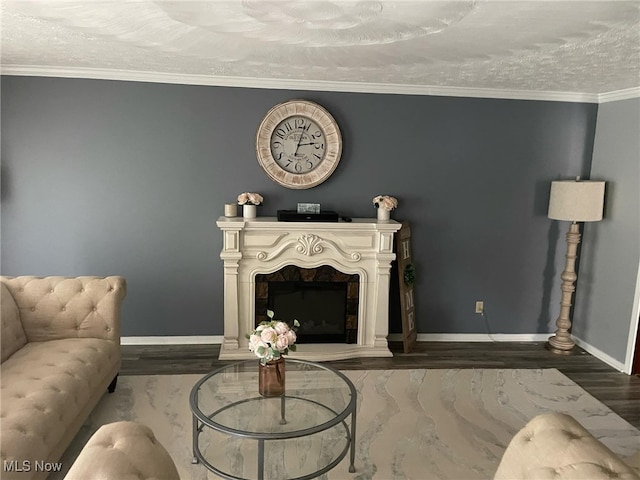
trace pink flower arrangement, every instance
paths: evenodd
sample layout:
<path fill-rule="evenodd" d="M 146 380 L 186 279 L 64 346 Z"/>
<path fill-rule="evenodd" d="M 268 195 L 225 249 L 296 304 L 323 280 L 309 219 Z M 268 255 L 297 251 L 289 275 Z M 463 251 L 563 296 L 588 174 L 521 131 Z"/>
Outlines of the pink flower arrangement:
<path fill-rule="evenodd" d="M 380 195 L 373 198 L 373 203 L 376 208 L 380 208 L 384 210 L 390 211 L 398 207 L 398 202 L 396 198 L 388 195 Z"/>
<path fill-rule="evenodd" d="M 270 361 L 279 359 L 283 355 L 288 354 L 289 350 L 295 351 L 296 347 L 295 343 L 297 338 L 294 330 L 301 326 L 298 321 L 294 320 L 292 329 L 287 323 L 281 321 L 273 320 L 274 312 L 267 309 L 267 316 L 272 320 L 261 322 L 251 333 L 246 335 L 249 341 L 249 350 L 255 354 L 263 365 Z"/>
<path fill-rule="evenodd" d="M 246 192 L 240 194 L 237 199 L 239 205 L 251 204 L 252 205 L 260 205 L 263 201 L 263 197 L 258 193 L 254 193 Z"/>

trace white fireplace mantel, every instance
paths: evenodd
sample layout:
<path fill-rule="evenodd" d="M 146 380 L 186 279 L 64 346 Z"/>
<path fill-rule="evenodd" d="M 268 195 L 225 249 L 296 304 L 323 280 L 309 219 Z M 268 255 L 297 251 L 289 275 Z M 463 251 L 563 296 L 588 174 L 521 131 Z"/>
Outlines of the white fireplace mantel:
<path fill-rule="evenodd" d="M 369 218 L 355 218 L 350 222 L 280 222 L 274 217 L 260 217 L 248 220 L 241 217 L 220 217 L 216 224 L 223 232 L 223 248 L 220 256 L 224 263 L 224 337 L 219 359 L 249 359 L 255 357 L 248 349 L 248 342 L 245 335 L 254 328 L 255 310 L 255 275 L 272 273 L 288 265 L 311 268 L 328 265 L 344 273 L 360 275 L 357 344 L 299 344 L 296 352 L 289 353 L 291 357 L 318 361 L 343 359 L 357 357 L 375 357 L 392 356 L 387 344 L 389 295 L 391 262 L 396 258 L 393 249 L 393 235 L 402 225 L 394 220 L 380 221 Z"/>

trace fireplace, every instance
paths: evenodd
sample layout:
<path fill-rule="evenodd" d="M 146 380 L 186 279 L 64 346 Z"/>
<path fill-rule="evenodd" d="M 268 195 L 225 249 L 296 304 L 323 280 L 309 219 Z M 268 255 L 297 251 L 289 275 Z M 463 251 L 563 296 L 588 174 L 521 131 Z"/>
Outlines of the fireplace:
<path fill-rule="evenodd" d="M 279 222 L 273 217 L 260 217 L 253 219 L 220 217 L 216 223 L 223 233 L 223 248 L 220 255 L 224 265 L 224 336 L 219 359 L 253 359 L 246 336 L 264 316 L 267 308 L 274 310 L 278 319 L 293 321 L 285 317 L 292 316 L 302 322 L 299 305 L 314 297 L 312 302 L 321 302 L 326 315 L 310 319 L 309 328 L 321 336 L 299 341 L 297 351 L 289 354 L 293 357 L 319 361 L 363 357 L 392 356 L 387 344 L 390 275 L 391 263 L 395 256 L 393 252 L 393 236 L 401 225 L 393 220 L 381 221 L 365 218 L 355 218 L 350 222 Z M 347 296 L 343 311 L 339 308 L 329 311 L 324 308 L 329 300 Z M 342 319 L 331 326 L 322 320 L 329 316 Z M 343 329 L 334 333 L 333 328 Z"/>
<path fill-rule="evenodd" d="M 311 269 L 290 265 L 270 274 L 257 274 L 255 280 L 255 324 L 268 320 L 266 313 L 267 309 L 274 311 L 277 318 L 291 324 L 295 318 L 301 323 L 297 333 L 297 343 L 340 343 L 355 344 L 357 340 L 359 285 L 359 276 L 355 274 L 345 274 L 328 265 L 324 265 Z"/>

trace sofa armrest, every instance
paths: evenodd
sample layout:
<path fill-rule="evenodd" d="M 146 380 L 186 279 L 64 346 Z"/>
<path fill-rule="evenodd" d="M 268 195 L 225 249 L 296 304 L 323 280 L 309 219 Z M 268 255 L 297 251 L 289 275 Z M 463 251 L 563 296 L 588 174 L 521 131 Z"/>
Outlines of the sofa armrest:
<path fill-rule="evenodd" d="M 120 334 L 120 311 L 122 302 L 126 294 L 126 280 L 120 276 L 98 277 L 93 276 L 65 277 L 56 276 L 44 277 L 27 276 L 11 277 L 2 276 L 0 280 L 7 286 L 18 307 L 22 324 L 28 341 L 35 342 L 66 338 L 99 338 L 119 342 Z"/>
<path fill-rule="evenodd" d="M 636 473 L 608 448 L 594 437 L 579 423 L 571 416 L 560 413 L 549 413 L 536 416 L 531 420 L 513 437 L 504 454 L 493 480 L 509 480 L 578 479 L 601 480 L 613 478 L 628 480 L 640 480 Z"/>

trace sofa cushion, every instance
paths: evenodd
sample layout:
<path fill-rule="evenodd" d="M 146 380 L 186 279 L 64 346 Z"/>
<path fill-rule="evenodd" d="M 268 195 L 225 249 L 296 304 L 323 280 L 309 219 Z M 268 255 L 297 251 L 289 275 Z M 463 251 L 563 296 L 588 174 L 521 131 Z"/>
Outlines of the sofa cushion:
<path fill-rule="evenodd" d="M 0 460 L 46 460 L 68 430 L 67 426 L 71 424 L 100 384 L 104 384 L 106 375 L 112 375 L 115 364 L 120 362 L 119 345 L 115 342 L 99 339 L 80 339 L 74 338 L 40 342 L 30 342 L 0 365 L 0 418 L 2 422 L 2 434 L 0 442 Z"/>
<path fill-rule="evenodd" d="M 150 428 L 139 423 L 123 421 L 104 425 L 89 440 L 67 474 L 64 480 L 179 480 L 179 475 L 171 457 L 162 444 L 158 442 Z"/>
<path fill-rule="evenodd" d="M 1 342 L 0 351 L 1 358 L 0 362 L 3 362 L 28 342 L 20 319 L 19 310 L 11 294 L 3 282 L 0 285 L 0 338 Z"/>

